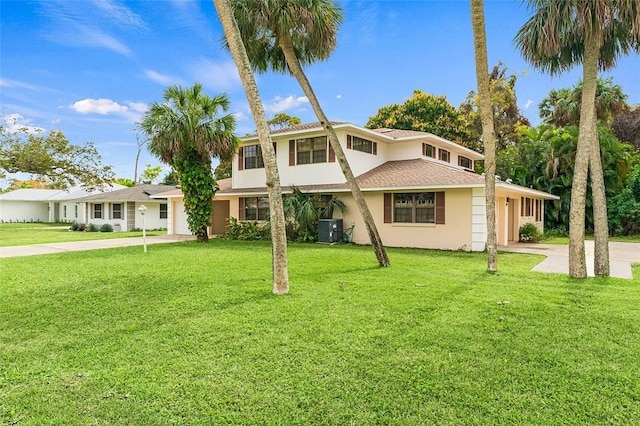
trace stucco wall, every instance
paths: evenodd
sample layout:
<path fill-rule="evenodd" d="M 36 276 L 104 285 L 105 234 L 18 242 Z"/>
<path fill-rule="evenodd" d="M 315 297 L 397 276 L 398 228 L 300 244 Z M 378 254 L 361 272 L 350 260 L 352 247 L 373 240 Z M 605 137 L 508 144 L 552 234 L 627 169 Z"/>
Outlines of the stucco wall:
<path fill-rule="evenodd" d="M 18 221 L 49 222 L 49 207 L 47 202 L 37 201 L 18 201 L 4 200 L 0 202 L 0 219 L 5 222 L 13 221 L 14 222 Z"/>

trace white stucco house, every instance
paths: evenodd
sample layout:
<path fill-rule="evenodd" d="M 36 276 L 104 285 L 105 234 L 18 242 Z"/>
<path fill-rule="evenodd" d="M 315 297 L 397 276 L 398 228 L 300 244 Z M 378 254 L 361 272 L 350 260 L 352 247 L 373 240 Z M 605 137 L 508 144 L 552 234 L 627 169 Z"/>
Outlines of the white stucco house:
<path fill-rule="evenodd" d="M 430 133 L 389 129 L 368 129 L 348 123 L 336 122 L 333 126 L 374 219 L 383 242 L 388 246 L 480 251 L 485 249 L 487 235 L 484 177 L 474 172 L 474 162 L 484 159 L 481 154 Z M 337 211 L 334 217 L 343 219 L 344 228 L 353 228 L 352 241 L 361 244 L 370 244 L 367 232 L 323 128 L 318 122 L 272 132 L 283 193 L 290 192 L 293 185 L 305 192 L 332 195 L 341 199 L 349 208 L 343 216 Z M 240 220 L 263 220 L 268 212 L 265 170 L 258 138 L 254 135 L 241 138 L 242 145 L 233 162 L 232 177 L 218 182 L 220 188 L 215 197 L 210 234 L 223 234 L 227 217 L 234 217 Z M 518 241 L 520 225 L 531 222 L 543 231 L 544 201 L 558 198 L 547 193 L 516 185 L 499 179 L 496 183 L 496 219 L 498 244 L 503 245 Z M 188 234 L 181 190 L 175 190 L 155 195 L 168 199 L 168 234 Z"/>
<path fill-rule="evenodd" d="M 64 190 L 40 189 L 24 188 L 0 194 L 0 221 L 5 222 L 71 222 L 76 221 L 85 222 L 85 206 L 78 199 L 88 196 L 125 188 L 127 187 L 117 184 L 111 184 L 100 188 L 88 189 L 77 186 Z"/>

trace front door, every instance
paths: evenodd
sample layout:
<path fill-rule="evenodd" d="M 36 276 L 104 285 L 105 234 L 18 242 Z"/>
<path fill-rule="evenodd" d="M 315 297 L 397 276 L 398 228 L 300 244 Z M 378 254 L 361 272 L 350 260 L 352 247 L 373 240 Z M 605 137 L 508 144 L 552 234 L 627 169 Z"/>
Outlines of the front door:
<path fill-rule="evenodd" d="M 220 235 L 226 233 L 226 224 L 227 220 L 230 216 L 230 200 L 214 200 L 213 203 L 211 235 Z"/>

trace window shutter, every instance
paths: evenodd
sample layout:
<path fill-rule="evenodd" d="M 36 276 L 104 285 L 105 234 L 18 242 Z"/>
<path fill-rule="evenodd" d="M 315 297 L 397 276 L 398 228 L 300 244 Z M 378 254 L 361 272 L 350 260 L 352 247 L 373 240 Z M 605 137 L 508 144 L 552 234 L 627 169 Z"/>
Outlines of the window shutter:
<path fill-rule="evenodd" d="M 392 194 L 390 193 L 384 193 L 384 223 L 391 223 L 392 221 Z"/>
<path fill-rule="evenodd" d="M 290 140 L 289 143 L 289 166 L 295 166 L 296 162 L 295 151 L 295 140 Z"/>
<path fill-rule="evenodd" d="M 352 137 L 351 135 L 347 135 L 347 149 L 352 149 Z"/>
<path fill-rule="evenodd" d="M 372 144 L 372 153 L 373 155 L 377 155 L 377 144 L 378 143 L 374 142 Z"/>
<path fill-rule="evenodd" d="M 327 141 L 328 145 L 329 152 L 328 157 L 328 162 L 335 162 L 336 160 L 335 156 L 335 152 L 332 146 L 329 141 Z"/>
<path fill-rule="evenodd" d="M 277 143 L 275 142 L 273 142 L 273 145 L 274 153 L 277 154 Z"/>
<path fill-rule="evenodd" d="M 435 216 L 436 216 L 435 221 L 436 224 L 445 224 L 445 192 L 435 192 L 436 207 Z"/>
<path fill-rule="evenodd" d="M 245 147 L 241 147 L 239 148 L 238 157 L 238 170 L 243 170 L 244 166 L 243 154 L 244 148 Z"/>
<path fill-rule="evenodd" d="M 246 220 L 245 219 L 245 198 L 241 197 L 239 199 L 239 208 L 238 217 L 240 221 Z"/>
<path fill-rule="evenodd" d="M 425 156 L 426 156 L 426 145 L 427 145 L 426 143 L 422 143 L 422 155 Z"/>

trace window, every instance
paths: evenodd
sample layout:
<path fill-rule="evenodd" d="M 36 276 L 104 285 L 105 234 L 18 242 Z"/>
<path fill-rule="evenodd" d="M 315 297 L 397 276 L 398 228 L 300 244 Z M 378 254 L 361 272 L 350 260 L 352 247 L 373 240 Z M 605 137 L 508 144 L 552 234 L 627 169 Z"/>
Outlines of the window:
<path fill-rule="evenodd" d="M 122 219 L 122 204 L 113 204 L 112 207 L 112 218 L 115 219 Z"/>
<path fill-rule="evenodd" d="M 244 169 L 264 168 L 264 163 L 261 149 L 260 145 L 252 145 L 243 147 L 244 161 Z"/>
<path fill-rule="evenodd" d="M 424 193 L 400 193 L 394 194 L 394 222 L 407 223 L 435 223 L 435 193 L 430 192 Z"/>
<path fill-rule="evenodd" d="M 435 158 L 436 156 L 436 148 L 432 145 L 424 143 L 423 144 L 423 155 L 428 157 Z"/>
<path fill-rule="evenodd" d="M 93 218 L 100 219 L 102 218 L 102 204 L 93 204 Z"/>
<path fill-rule="evenodd" d="M 327 140 L 326 136 L 312 138 L 298 139 L 294 142 L 296 142 L 297 153 L 296 164 L 301 164 L 322 163 L 327 162 Z"/>
<path fill-rule="evenodd" d="M 470 169 L 472 169 L 472 160 L 469 159 L 469 158 L 462 156 L 458 156 L 458 165 L 465 168 Z"/>
<path fill-rule="evenodd" d="M 161 203 L 159 206 L 159 218 L 162 219 L 167 219 L 168 217 L 168 204 L 166 203 Z"/>
<path fill-rule="evenodd" d="M 78 207 L 77 203 L 74 207 L 74 215 L 77 220 L 78 217 Z"/>
<path fill-rule="evenodd" d="M 446 150 L 443 149 L 439 149 L 439 158 L 441 161 L 450 162 L 450 152 Z"/>
<path fill-rule="evenodd" d="M 67 216 L 67 207 L 65 204 L 63 207 L 63 216 L 66 220 Z"/>
<path fill-rule="evenodd" d="M 266 220 L 269 210 L 269 201 L 268 197 L 248 197 L 244 199 L 244 210 L 245 208 L 244 220 Z"/>
<path fill-rule="evenodd" d="M 367 153 L 377 155 L 377 145 L 375 142 L 365 139 L 354 136 L 348 135 L 347 138 L 347 148 Z"/>
<path fill-rule="evenodd" d="M 542 200 L 529 198 L 530 197 L 521 197 L 521 217 L 535 217 L 535 221 L 542 221 Z"/>

